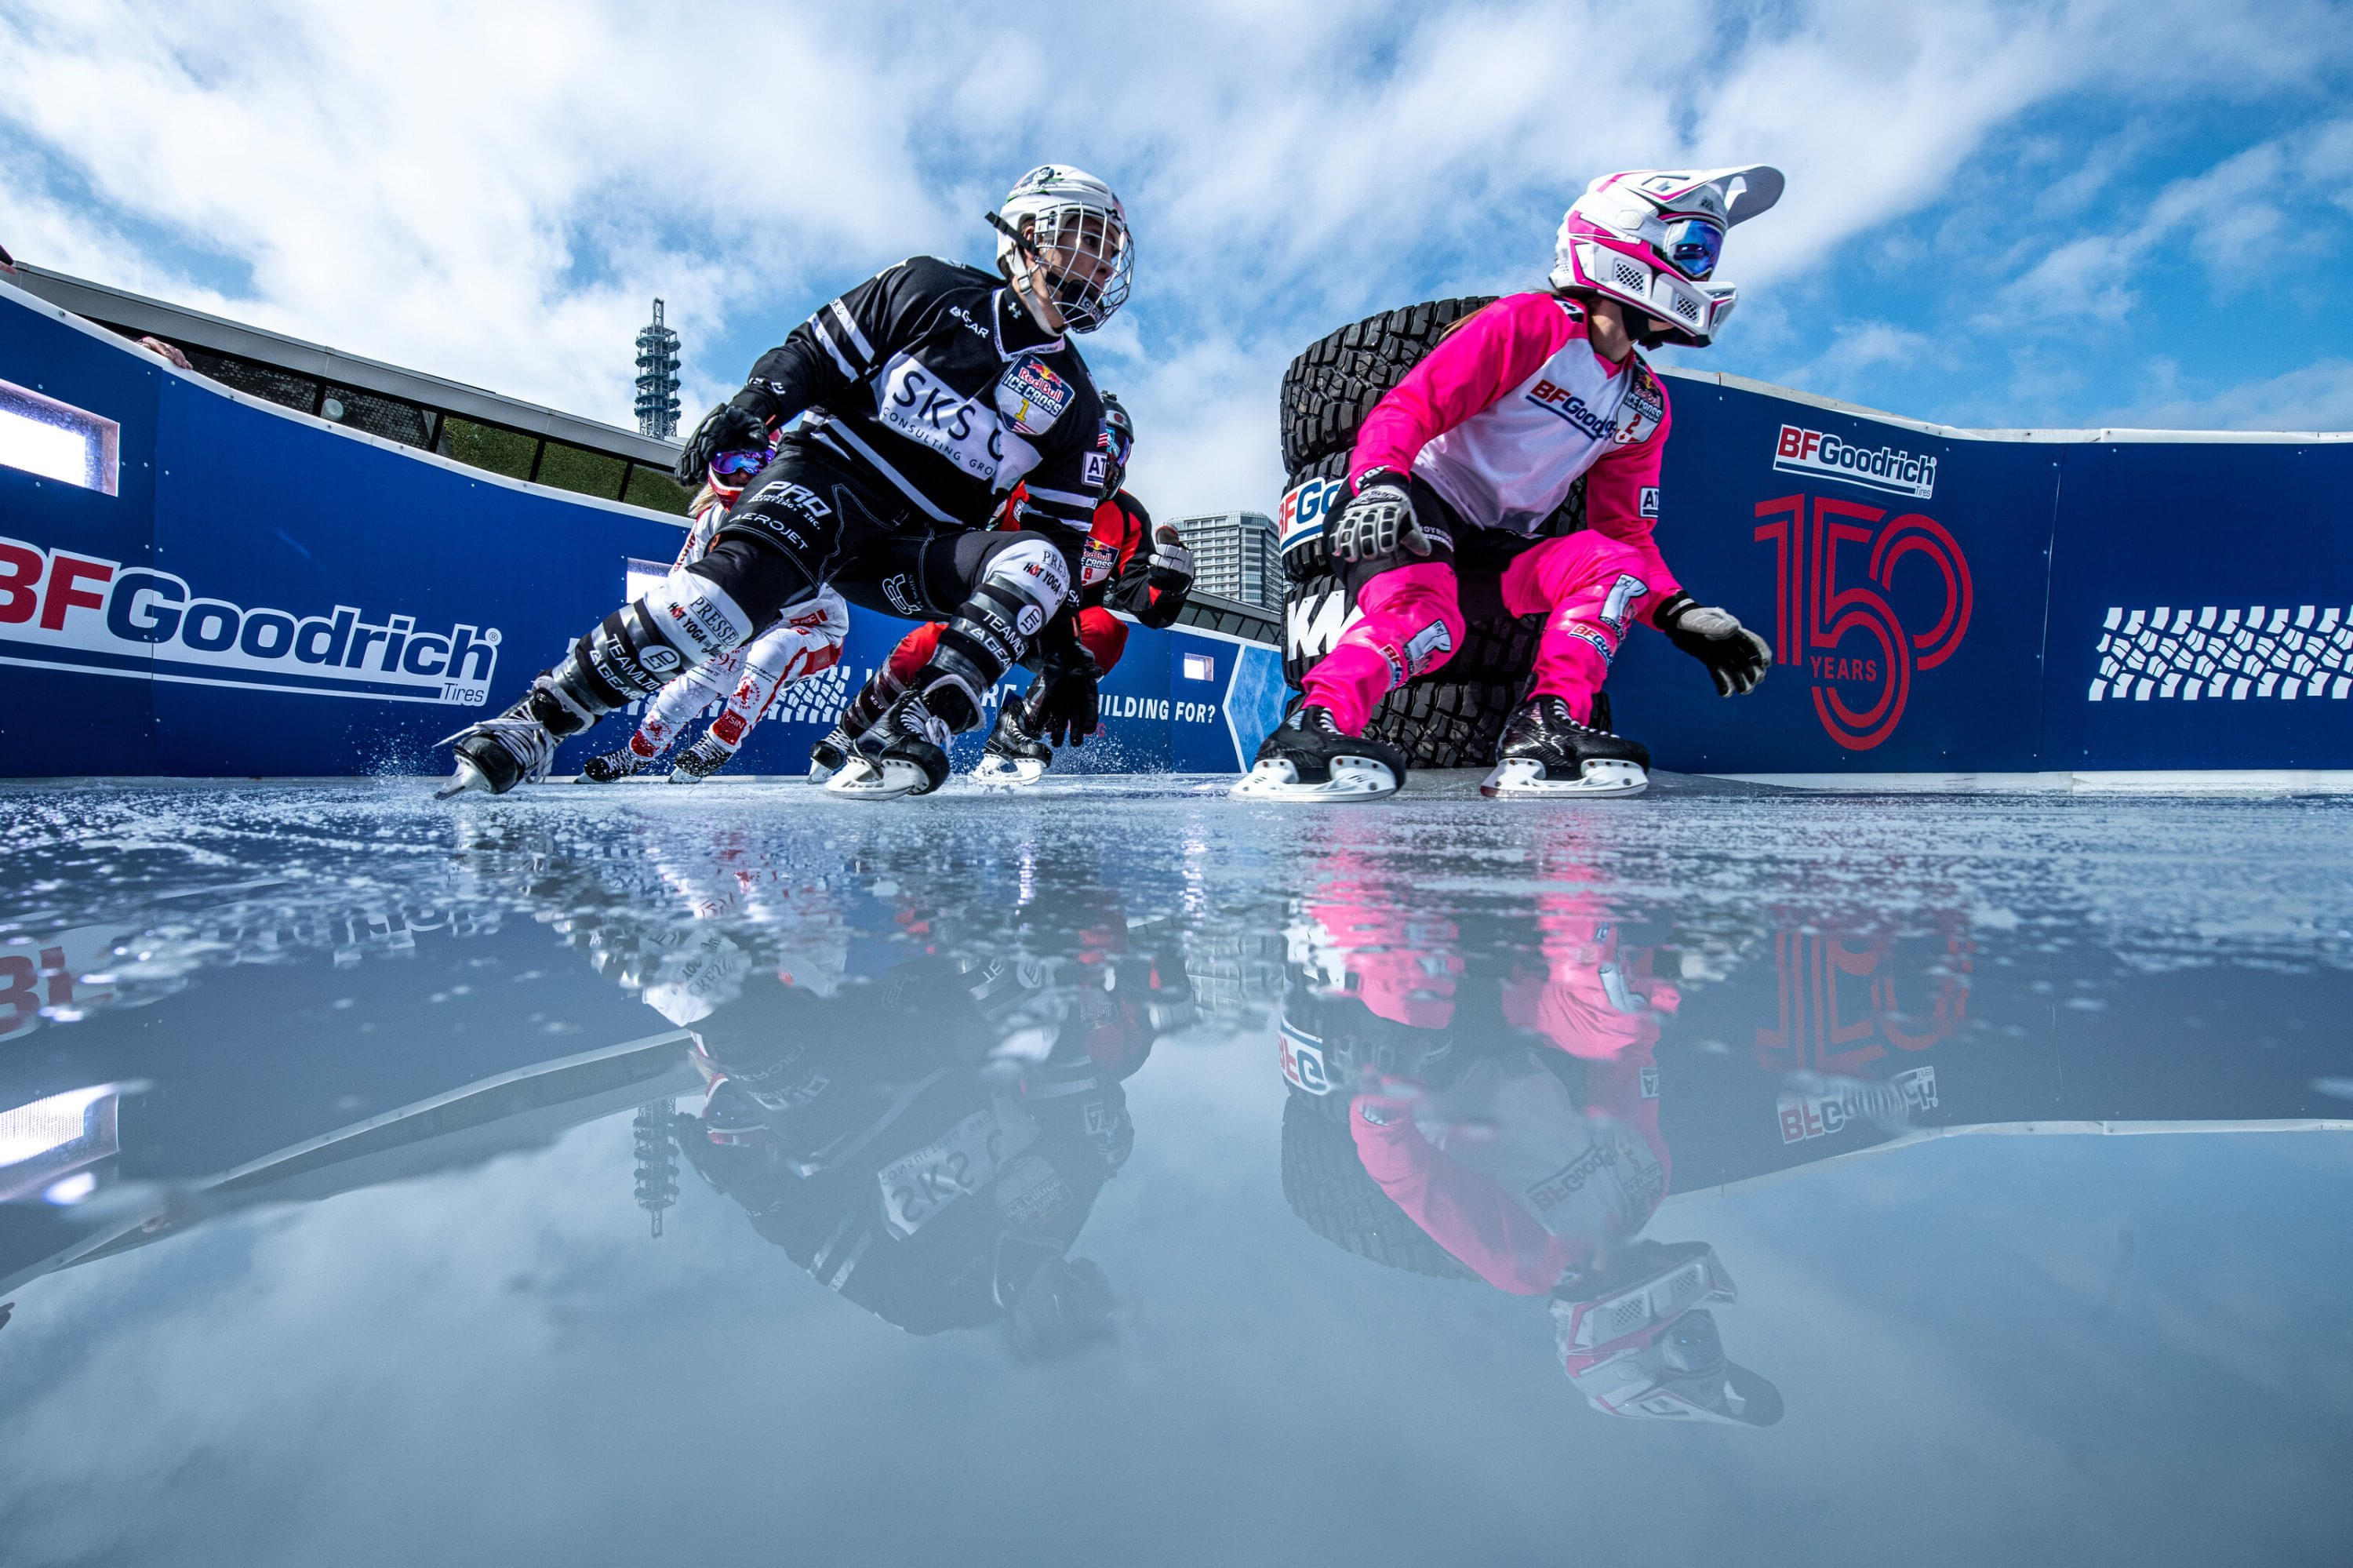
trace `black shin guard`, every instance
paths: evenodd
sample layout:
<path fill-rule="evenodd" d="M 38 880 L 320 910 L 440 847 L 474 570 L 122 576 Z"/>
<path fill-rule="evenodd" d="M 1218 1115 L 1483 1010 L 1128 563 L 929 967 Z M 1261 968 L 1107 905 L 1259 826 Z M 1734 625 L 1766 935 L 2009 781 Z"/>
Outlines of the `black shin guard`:
<path fill-rule="evenodd" d="M 1042 614 L 1035 602 L 1000 583 L 984 579 L 944 625 L 931 659 L 912 683 L 932 712 L 959 734 L 980 724 L 983 698 L 1019 659 L 1037 626 L 1042 625 Z M 1022 629 L 1025 616 L 1033 624 L 1029 631 Z"/>
<path fill-rule="evenodd" d="M 658 631 L 641 598 L 614 613 L 577 641 L 565 660 L 535 683 L 528 701 L 533 715 L 560 737 L 588 728 L 604 715 L 652 694 L 689 666 L 689 659 Z"/>

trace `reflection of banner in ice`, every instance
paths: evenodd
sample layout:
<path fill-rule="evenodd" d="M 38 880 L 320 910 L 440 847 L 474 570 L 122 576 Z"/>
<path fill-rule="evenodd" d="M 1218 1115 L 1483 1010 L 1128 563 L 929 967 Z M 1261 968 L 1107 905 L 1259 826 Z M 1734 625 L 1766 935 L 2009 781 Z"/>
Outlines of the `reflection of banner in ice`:
<path fill-rule="evenodd" d="M 1968 976 L 1974 945 L 1956 935 L 1944 938 L 1942 954 L 1924 965 L 1918 982 L 1927 985 L 1925 1012 L 1904 1007 L 1894 969 L 1895 939 L 1888 935 L 1860 940 L 1850 934 L 1785 928 L 1775 933 L 1778 1012 L 1776 1024 L 1755 1030 L 1757 1061 L 1768 1070 L 1848 1074 L 1886 1055 L 1890 1047 L 1909 1052 L 1924 1050 L 1959 1031 L 1968 1022 Z"/>
<path fill-rule="evenodd" d="M 1784 1145 L 1832 1135 L 1859 1123 L 1894 1128 L 1906 1123 L 1915 1112 L 1937 1108 L 1935 1067 L 1925 1065 L 1902 1071 L 1884 1080 L 1835 1079 L 1816 1081 L 1807 1086 L 1783 1090 L 1777 1107 Z"/>

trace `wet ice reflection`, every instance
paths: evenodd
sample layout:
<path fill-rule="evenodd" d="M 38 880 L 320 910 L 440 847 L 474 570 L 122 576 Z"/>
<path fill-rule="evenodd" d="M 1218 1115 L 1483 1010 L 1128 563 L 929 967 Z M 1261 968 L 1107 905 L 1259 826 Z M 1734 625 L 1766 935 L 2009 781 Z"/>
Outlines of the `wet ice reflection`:
<path fill-rule="evenodd" d="M 303 1306 L 385 1248 L 468 1325 L 388 1354 L 408 1382 L 529 1328 L 559 1367 L 584 1333 L 607 1362 L 728 1342 L 759 1451 L 788 1441 L 765 1416 L 821 1378 L 839 1443 L 805 1452 L 786 1490 L 863 1520 L 866 1537 L 793 1525 L 811 1551 L 935 1542 L 955 1517 L 998 1542 L 1040 1498 L 1036 1473 L 970 1437 L 1021 1410 L 1033 1460 L 1097 1467 L 1120 1506 L 1089 1528 L 1126 1559 L 1173 1558 L 1163 1503 L 1180 1487 L 1266 1529 L 1316 1520 L 1313 1561 L 1396 1549 L 1557 1552 L 1559 1486 L 1594 1489 L 1579 1538 L 1630 1549 L 1640 1512 L 1611 1502 L 1660 1462 L 1694 1468 L 1726 1498 L 1795 1495 L 1824 1446 L 1923 1457 L 2055 1519 L 2093 1510 L 2156 1559 L 2224 1535 L 2304 1542 L 2342 1517 L 2316 1488 L 2353 1401 L 2335 1217 L 2347 1197 L 2348 812 L 2329 802 L 1801 801 L 1670 786 L 1632 810 L 1512 811 L 1440 799 L 1326 817 L 1239 813 L 1174 781 L 1132 798 L 1101 788 L 1019 802 L 949 796 L 919 811 L 858 811 L 786 789 L 540 791 L 451 813 L 406 786 L 15 791 L 0 845 L 0 1430 L 22 1445 L 113 1407 L 89 1368 L 273 1325 L 320 1383 L 269 1419 L 299 1421 L 385 1336 Z M 573 1447 L 577 1412 L 518 1365 L 476 1370 L 514 1446 L 554 1445 L 582 1497 L 627 1491 L 635 1463 Z M 2032 1441 L 2239 1467 L 2240 1501 L 2193 1519 L 2110 1469 L 2008 1468 Z M 58 1561 L 99 1550 L 69 1472 L 34 1467 L 0 1509 L 32 1507 Z M 1109 1388 L 1187 1445 L 1172 1471 L 1105 1451 L 1096 1415 Z M 1471 1522 L 1439 1476 L 1454 1455 L 1527 1478 Z M 163 1432 L 89 1469 L 135 1489 L 189 1462 Z M 881 1448 L 962 1499 L 921 1505 L 845 1455 Z M 668 1529 L 709 1549 L 748 1538 L 758 1509 L 721 1507 Z M 1311 1497 L 1251 1489 L 1312 1448 L 1329 1480 Z M 1854 1537 L 1858 1562 L 1910 1547 L 1894 1519 Z M 387 1421 L 424 1417 L 398 1376 L 373 1387 Z M 1695 1506 L 1694 1540 L 1729 1545 L 1746 1526 Z M 789 1326 L 749 1371 L 745 1314 Z M 1674 1425 L 1722 1429 L 1705 1448 L 1644 1447 Z M 1966 1372 L 2008 1357 L 2041 1369 L 2026 1383 Z M 200 1395 L 234 1425 L 244 1396 L 216 1380 Z M 1957 1560 L 1995 1538 L 1947 1518 Z M 407 1524 L 405 1547 L 448 1550 L 437 1525 Z M 253 1278 L 239 1305 L 218 1298 L 223 1271 Z"/>

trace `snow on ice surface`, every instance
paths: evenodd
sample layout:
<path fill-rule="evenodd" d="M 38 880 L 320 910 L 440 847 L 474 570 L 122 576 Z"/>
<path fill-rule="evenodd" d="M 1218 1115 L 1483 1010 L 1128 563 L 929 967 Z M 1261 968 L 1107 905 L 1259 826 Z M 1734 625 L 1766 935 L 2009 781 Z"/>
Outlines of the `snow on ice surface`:
<path fill-rule="evenodd" d="M 1806 795 L 1670 777 L 1648 799 L 1565 807 L 1485 802 L 1445 775 L 1391 802 L 1321 810 L 1229 802 L 1222 779 L 1085 779 L 860 807 L 788 782 L 549 787 L 438 804 L 424 782 L 35 784 L 0 794 L 0 1124 L 47 1162 L 0 1213 L 3 1561 L 656 1561 L 749 1552 L 841 1561 L 1332 1562 L 1526 1561 L 1980 1562 L 1990 1556 L 2178 1562 L 2333 1556 L 2353 1526 L 2340 1480 L 2353 1414 L 2347 1081 L 2353 1081 L 2353 800 Z M 1578 1247 L 1706 1242 L 1738 1290 L 1710 1309 L 1731 1362 L 1769 1383 L 1788 1414 L 1769 1428 L 1608 1416 L 1563 1375 L 1545 1294 Z M 1577 1128 L 1633 1128 L 1606 1167 L 1665 1201 L 1617 1232 L 1577 1207 Z M 1060 1329 L 1001 1308 L 992 1277 L 1067 1255 Z M 1443 1169 L 1490 1204 L 1484 1250 L 1438 1204 L 1397 1205 Z M 1398 1115 L 1451 1162 L 1369 1170 Z M 1963 1129 L 2150 1135 L 1929 1139 Z M 86 1110 L 85 1138 L 60 1141 L 57 1106 Z M 1368 1123 L 1349 1098 L 1370 1086 L 1391 1121 Z"/>

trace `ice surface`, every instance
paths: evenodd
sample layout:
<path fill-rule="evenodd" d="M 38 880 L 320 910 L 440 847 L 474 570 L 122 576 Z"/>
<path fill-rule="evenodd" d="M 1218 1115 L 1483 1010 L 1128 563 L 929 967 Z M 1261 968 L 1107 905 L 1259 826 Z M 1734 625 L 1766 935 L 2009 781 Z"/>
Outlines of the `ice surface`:
<path fill-rule="evenodd" d="M 1646 799 L 1574 805 L 1488 802 L 1444 774 L 1387 803 L 1324 810 L 1231 803 L 1219 779 L 1082 779 L 861 807 L 789 783 L 555 785 L 437 805 L 426 782 L 44 784 L 0 790 L 0 1116 L 40 1107 L 37 1160 L 0 1171 L 0 1426 L 9 1563 L 815 1560 L 1024 1562 L 1982 1561 L 1995 1555 L 2181 1562 L 2332 1556 L 2353 1525 L 2341 1478 L 2353 1394 L 2348 1319 L 2353 800 L 1816 795 L 1670 776 Z M 1580 1302 L 1626 1312 L 1625 1281 L 1704 1242 L 1735 1298 L 1705 1305 L 1729 1362 L 1677 1384 L 1633 1348 L 1566 1370 L 1555 1335 Z M 1684 1317 L 1670 1337 L 1701 1360 L 1713 1340 Z"/>

